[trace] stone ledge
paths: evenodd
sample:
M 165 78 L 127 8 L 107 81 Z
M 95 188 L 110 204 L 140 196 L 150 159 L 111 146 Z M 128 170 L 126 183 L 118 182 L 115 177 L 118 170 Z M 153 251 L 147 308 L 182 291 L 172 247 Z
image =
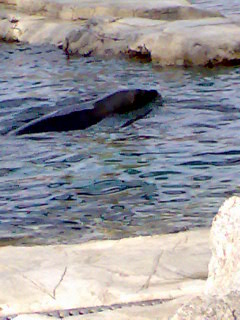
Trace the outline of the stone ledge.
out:
M 124 239 L 115 241 L 98 241 L 77 245 L 38 246 L 34 247 L 0 247 L 0 286 L 5 289 L 0 291 L 0 316 L 7 316 L 13 314 L 39 312 L 106 305 L 158 299 L 168 299 L 177 301 L 168 304 L 179 306 L 182 295 L 186 299 L 197 293 L 202 292 L 207 274 L 207 267 L 210 256 L 208 238 L 209 230 L 197 230 L 175 234 Z M 102 313 L 96 313 L 102 316 L 109 314 L 110 310 Z M 155 308 L 167 308 L 164 303 Z M 131 310 L 142 308 L 135 306 L 123 310 L 134 308 Z M 149 313 L 153 309 L 149 305 Z M 123 311 L 115 310 L 116 314 Z
M 156 1 L 152 0 L 147 2 L 145 1 L 136 1 L 136 0 L 116 2 L 115 0 L 110 0 L 106 1 L 102 0 L 86 0 L 81 2 L 74 0 L 51 1 L 47 0 L 0 0 L 0 2 L 9 5 L 15 9 L 30 14 L 39 14 L 53 18 L 71 20 L 79 20 L 92 18 L 94 16 L 109 16 L 125 18 L 123 17 L 138 17 L 162 20 L 200 19 L 201 18 L 218 17 L 223 16 L 218 12 L 198 9 L 193 6 L 186 0 L 166 0 Z
M 0 39 L 7 41 L 16 41 L 34 44 L 52 44 L 64 49 L 68 56 L 75 54 L 83 56 L 97 55 L 103 57 L 119 57 L 139 59 L 163 66 L 195 66 L 234 65 L 240 63 L 240 26 L 227 18 L 219 17 L 192 19 L 190 14 L 188 20 L 179 20 L 171 21 L 138 17 L 115 17 L 111 15 L 93 16 L 89 15 L 76 21 L 52 18 L 46 15 L 40 15 L 41 10 L 34 14 L 25 13 L 11 9 L 5 4 L 0 5 Z M 188 5 L 183 7 L 179 6 L 179 10 L 186 7 L 192 10 L 192 6 Z M 31 2 L 19 1 L 18 4 L 30 4 Z M 121 5 L 133 6 L 134 1 Z M 169 1 L 174 8 L 175 2 Z M 164 9 L 167 13 L 171 6 Z M 83 5 L 91 4 L 90 0 Z M 149 2 L 150 9 L 153 2 Z M 138 12 L 137 6 L 134 12 Z

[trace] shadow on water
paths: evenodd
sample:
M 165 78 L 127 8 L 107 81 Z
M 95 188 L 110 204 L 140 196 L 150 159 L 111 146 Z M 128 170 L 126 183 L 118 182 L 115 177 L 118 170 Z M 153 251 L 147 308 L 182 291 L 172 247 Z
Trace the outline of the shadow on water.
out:
M 208 226 L 222 201 L 228 196 L 239 192 L 239 176 L 240 150 L 238 140 L 240 91 L 239 68 L 194 69 L 172 68 L 156 69 L 150 64 L 130 63 L 126 61 L 103 61 L 92 58 L 66 60 L 62 52 L 50 47 L 33 47 L 16 44 L 1 44 L 0 49 L 3 62 L 0 66 L 0 132 L 4 133 L 30 120 L 59 108 L 97 98 L 107 93 L 121 89 L 138 87 L 157 90 L 164 96 L 164 106 L 160 107 L 156 101 L 151 112 L 131 124 L 131 115 L 111 117 L 92 127 L 82 131 L 40 134 L 21 137 L 0 135 L 0 243 L 27 244 L 64 243 L 85 241 L 91 239 L 100 239 L 173 232 L 190 228 Z M 130 121 L 129 126 L 123 125 Z

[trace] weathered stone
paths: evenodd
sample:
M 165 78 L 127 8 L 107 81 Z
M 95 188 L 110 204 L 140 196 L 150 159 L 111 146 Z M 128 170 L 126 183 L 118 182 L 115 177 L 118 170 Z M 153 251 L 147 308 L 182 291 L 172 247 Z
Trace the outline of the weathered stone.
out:
M 192 300 L 187 304 L 182 307 L 177 311 L 176 315 L 171 318 L 171 320 L 221 320 L 236 320 L 240 319 L 240 297 L 239 293 L 235 293 L 233 292 L 228 295 L 221 298 L 219 297 L 215 297 L 207 296 L 197 297 Z
M 221 319 L 232 320 L 240 319 L 240 197 L 234 196 L 224 202 L 213 221 L 210 233 L 210 243 L 212 254 L 211 260 L 209 266 L 209 273 L 205 289 L 205 295 L 200 296 L 195 298 L 185 305 L 180 308 L 172 320 L 189 320 L 193 319 L 202 320 L 217 320 Z
M 115 17 L 109 12 L 105 12 L 106 16 L 96 16 L 92 17 L 95 13 L 79 20 L 71 21 L 46 17 L 45 10 L 55 11 L 57 5 L 62 6 L 61 2 L 53 2 L 49 8 L 39 2 L 37 14 L 31 15 L 8 9 L 0 9 L 0 39 L 27 42 L 31 44 L 52 44 L 63 48 L 68 55 L 77 54 L 84 56 L 97 55 L 105 57 L 122 56 L 128 58 L 143 59 L 162 66 L 171 65 L 182 65 L 189 66 L 200 65 L 211 66 L 219 64 L 228 65 L 240 63 L 240 26 L 225 18 L 212 18 L 169 21 L 165 20 L 155 20 L 147 18 L 139 18 L 140 14 L 134 13 L 135 17 Z M 133 0 L 129 2 L 123 2 L 120 6 L 132 6 L 137 4 Z M 174 1 L 170 1 L 164 12 L 177 5 Z M 148 6 L 158 5 L 167 3 L 153 1 Z M 143 4 L 139 3 L 136 7 L 134 12 L 139 10 Z M 84 6 L 91 5 L 91 0 L 84 2 Z M 23 1 L 22 4 L 32 5 L 31 1 Z M 63 10 L 66 15 L 69 10 Z M 187 8 L 192 8 L 188 3 Z M 122 10 L 115 10 L 119 13 Z M 183 7 L 178 5 L 179 9 Z
M 111 55 L 124 55 L 130 58 L 129 52 L 139 52 L 139 48 L 144 47 L 152 61 L 163 66 L 168 65 L 209 65 L 222 64 L 240 61 L 240 27 L 225 19 L 220 18 L 210 19 L 168 22 L 137 18 L 125 18 L 111 22 L 107 22 L 99 20 L 99 23 L 90 24 L 85 31 L 79 31 L 79 36 L 77 41 L 69 41 L 69 47 L 72 53 L 77 53 L 84 55 L 88 52 L 104 56 Z
M 212 256 L 209 266 L 209 274 L 206 286 L 206 293 L 214 295 L 225 295 L 232 291 L 239 291 L 240 295 L 240 197 L 235 196 L 225 201 L 219 210 L 213 221 L 210 236 Z
M 56 0 L 55 1 L 51 0 L 0 0 L 0 3 L 10 4 L 14 5 L 16 9 L 26 13 L 35 14 L 40 14 L 51 17 L 69 20 L 88 19 L 95 16 L 133 17 L 140 17 L 154 19 L 170 20 L 193 19 L 198 19 L 210 17 L 218 17 L 222 16 L 221 13 L 204 10 L 191 6 L 189 2 L 185 0 L 177 0 L 145 1 L 127 0 L 119 2 L 112 0 L 107 1 L 101 0 L 87 0 L 83 1 L 69 0 L 60 1 Z
M 172 314 L 183 302 L 188 300 L 195 295 L 203 291 L 207 272 L 207 266 L 210 258 L 208 246 L 209 230 L 195 230 L 176 234 L 147 237 L 142 237 L 112 241 L 96 241 L 78 245 L 68 245 L 25 247 L 0 247 L 0 287 L 5 289 L 0 291 L 0 316 L 22 313 L 27 313 L 90 307 L 115 304 L 125 304 L 130 302 L 143 301 L 154 299 L 167 299 L 174 300 L 154 306 L 124 307 L 113 311 L 109 310 L 91 315 L 97 319 L 115 312 L 117 314 L 125 313 L 127 309 L 142 310 L 148 310 L 144 319 L 153 319 L 154 309 L 168 316 Z M 116 316 L 111 319 L 127 319 L 125 316 L 121 317 Z

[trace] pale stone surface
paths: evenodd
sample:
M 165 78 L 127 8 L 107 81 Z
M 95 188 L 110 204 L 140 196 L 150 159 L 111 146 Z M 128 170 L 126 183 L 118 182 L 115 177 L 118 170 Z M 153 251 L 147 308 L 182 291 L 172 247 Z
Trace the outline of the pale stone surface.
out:
M 216 64 L 228 60 L 240 59 L 240 27 L 233 24 L 224 18 L 215 18 L 199 20 L 189 20 L 170 22 L 158 21 L 149 19 L 135 18 L 127 18 L 109 22 L 98 19 L 90 20 L 86 29 L 77 33 L 69 34 L 69 48 L 73 53 L 77 52 L 83 55 L 89 53 L 112 56 L 121 54 L 125 56 L 130 56 L 134 52 L 140 52 L 143 47 L 151 53 L 152 61 L 163 66 L 166 65 L 205 65 L 209 63 Z
M 136 57 L 150 58 L 154 63 L 162 65 L 196 65 L 219 64 L 240 59 L 240 26 L 235 24 L 224 18 L 217 18 L 194 20 L 182 20 L 171 22 L 157 20 L 138 18 L 127 18 L 117 19 L 110 17 L 96 17 L 86 21 L 76 22 L 70 21 L 49 19 L 45 17 L 37 15 L 30 16 L 25 14 L 4 9 L 6 10 L 1 10 L 0 21 L 0 38 L 7 40 L 17 40 L 21 42 L 28 42 L 32 44 L 52 44 L 58 46 L 62 45 L 67 49 L 69 53 L 78 53 L 81 55 L 90 55 Z
M 206 287 L 206 293 L 211 294 L 225 295 L 232 291 L 239 291 L 240 295 L 240 197 L 235 196 L 225 201 L 219 210 L 213 221 L 210 236 L 212 256 L 209 266 L 209 275 Z
M 198 297 L 194 298 L 190 303 L 182 307 L 178 310 L 176 314 L 171 320 L 221 320 L 235 320 L 240 319 L 240 295 L 233 292 L 230 294 L 221 298 L 219 297 L 206 296 Z
M 208 240 L 209 230 L 197 230 L 178 234 L 136 238 L 111 241 L 90 242 L 85 244 L 64 246 L 10 247 L 0 247 L 0 287 L 5 289 L 0 291 L 0 316 L 13 314 L 95 306 L 155 299 L 176 299 L 183 297 L 188 300 L 196 294 L 202 292 L 207 274 L 207 267 L 210 256 Z M 169 308 L 164 304 L 158 306 L 163 314 L 175 311 L 182 301 L 173 305 L 178 300 L 169 303 Z M 113 311 L 123 315 L 122 319 L 127 319 L 128 314 L 124 309 Z M 101 314 L 102 319 L 107 319 L 109 312 L 105 311 Z M 133 307 L 133 312 L 141 307 Z M 147 312 L 144 319 L 148 319 Z
M 148 1 L 130 0 L 123 0 L 119 1 L 113 0 L 85 0 L 83 1 L 73 0 L 0 0 L 0 3 L 2 3 L 14 5 L 17 10 L 32 14 L 40 14 L 51 17 L 69 20 L 88 19 L 94 16 L 134 17 L 144 17 L 154 19 L 172 20 L 183 19 L 197 19 L 201 18 L 221 16 L 221 13 L 203 10 L 191 6 L 189 2 L 185 0 L 164 0 L 158 1 L 152 0 Z
M 234 196 L 224 202 L 213 220 L 212 227 L 210 233 L 210 244 L 212 255 L 209 265 L 209 273 L 204 292 L 205 294 L 195 298 L 178 310 L 172 320 L 189 320 L 193 319 L 206 320 L 216 320 L 220 319 L 233 320 L 240 319 L 240 197 Z
M 114 0 L 105 1 L 89 0 L 82 1 L 70 0 L 57 0 L 53 1 L 45 0 L 0 0 L 0 40 L 27 42 L 31 44 L 52 44 L 64 48 L 68 54 L 79 54 L 84 56 L 95 55 L 106 57 L 121 56 L 129 58 L 140 58 L 163 66 L 170 65 L 209 65 L 234 63 L 240 60 L 240 24 L 222 17 L 219 13 L 199 10 L 184 0 L 140 1 L 135 0 L 118 2 Z

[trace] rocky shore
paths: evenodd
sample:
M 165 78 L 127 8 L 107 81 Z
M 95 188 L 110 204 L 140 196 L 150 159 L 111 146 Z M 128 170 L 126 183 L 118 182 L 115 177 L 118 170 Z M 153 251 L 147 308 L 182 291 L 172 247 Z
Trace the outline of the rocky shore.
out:
M 95 55 L 112 58 L 113 56 L 150 61 L 161 66 L 189 66 L 200 65 L 204 66 L 225 65 L 232 65 L 240 63 L 240 27 L 237 22 L 223 16 L 217 12 L 202 10 L 195 7 L 185 0 L 143 1 L 124 1 L 118 2 L 114 1 L 92 0 L 81 1 L 71 0 L 31 0 L 0 0 L 0 39 L 7 41 L 18 41 L 33 44 L 52 44 L 64 49 L 67 55 L 77 54 L 81 56 L 88 56 Z
M 23 247 L 4 246 L 0 250 L 0 264 L 1 268 L 0 285 L 2 289 L 0 293 L 0 318 L 17 320 L 38 319 L 114 319 L 122 320 L 129 319 L 148 320 L 161 319 L 172 319 L 176 320 L 193 319 L 207 320 L 220 319 L 240 319 L 240 278 L 239 268 L 240 244 L 239 240 L 240 218 L 240 197 L 233 197 L 225 201 L 214 219 L 209 238 L 209 230 L 202 229 L 183 232 L 175 234 L 132 238 L 113 241 L 95 241 L 78 245 L 66 245 Z

